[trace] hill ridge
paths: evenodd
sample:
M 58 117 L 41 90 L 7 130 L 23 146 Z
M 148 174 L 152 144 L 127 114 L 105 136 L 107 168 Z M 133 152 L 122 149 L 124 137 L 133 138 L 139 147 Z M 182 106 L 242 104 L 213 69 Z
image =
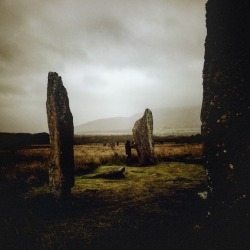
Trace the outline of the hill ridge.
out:
M 154 133 L 163 134 L 170 130 L 185 130 L 189 129 L 199 132 L 201 124 L 200 119 L 200 106 L 193 106 L 191 107 L 162 108 L 156 109 L 152 109 L 153 116 L 154 122 Z M 138 119 L 142 117 L 144 110 L 140 113 L 136 113 L 128 117 L 121 117 L 123 116 L 116 117 L 104 118 L 98 119 L 84 123 L 75 127 L 75 134 L 83 134 L 116 133 L 131 133 L 134 124 Z

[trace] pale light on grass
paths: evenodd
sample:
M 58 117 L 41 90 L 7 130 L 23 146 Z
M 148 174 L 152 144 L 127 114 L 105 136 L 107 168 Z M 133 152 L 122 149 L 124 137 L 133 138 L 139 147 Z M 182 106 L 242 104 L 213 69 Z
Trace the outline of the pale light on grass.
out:
M 127 202 L 144 202 L 142 203 L 148 202 L 157 195 L 169 195 L 174 190 L 190 188 L 202 184 L 206 183 L 206 176 L 204 168 L 200 165 L 177 163 L 163 163 L 156 166 L 142 167 L 126 167 L 125 175 L 125 179 L 119 180 L 93 179 L 93 177 L 97 174 L 120 168 L 113 166 L 101 166 L 93 173 L 85 175 L 81 177 L 76 177 L 76 182 L 72 192 L 76 195 L 80 195 L 86 192 L 95 192 L 95 194 L 104 197 L 114 196 L 115 200 L 123 200 L 126 196 L 128 200 Z

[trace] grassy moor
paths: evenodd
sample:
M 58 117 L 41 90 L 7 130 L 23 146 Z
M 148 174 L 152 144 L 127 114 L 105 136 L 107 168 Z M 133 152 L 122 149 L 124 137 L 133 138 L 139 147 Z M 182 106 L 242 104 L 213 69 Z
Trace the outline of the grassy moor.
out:
M 154 144 L 156 164 L 151 166 L 139 167 L 137 158 L 134 148 L 132 152 L 132 159 L 130 165 L 125 164 L 126 158 L 124 144 L 120 137 L 112 137 L 111 141 L 102 137 L 98 142 L 92 143 L 78 144 L 74 146 L 75 166 L 75 185 L 72 190 L 73 200 L 70 207 L 61 207 L 50 193 L 48 182 L 48 163 L 50 151 L 49 145 L 33 145 L 13 151 L 1 151 L 1 203 L 0 207 L 2 217 L 0 242 L 3 249 L 36 249 L 165 249 L 173 246 L 180 247 L 184 244 L 200 245 L 199 229 L 206 210 L 205 201 L 198 195 L 206 189 L 206 173 L 201 164 L 202 145 L 198 143 L 173 142 L 173 138 L 166 139 Z M 124 179 L 107 179 L 99 178 L 100 174 L 119 169 L 119 167 L 125 166 Z M 176 138 L 176 141 L 183 140 L 185 138 Z M 180 241 L 178 235 L 182 235 Z

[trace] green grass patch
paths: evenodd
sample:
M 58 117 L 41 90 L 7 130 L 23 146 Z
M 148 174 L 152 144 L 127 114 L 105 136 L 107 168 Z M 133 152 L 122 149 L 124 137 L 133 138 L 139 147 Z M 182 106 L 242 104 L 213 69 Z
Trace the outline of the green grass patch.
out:
M 173 162 L 175 163 L 163 163 L 155 166 L 143 167 L 126 167 L 125 178 L 120 180 L 110 180 L 99 178 L 92 179 L 95 175 L 108 172 L 120 168 L 113 166 L 101 166 L 92 173 L 77 177 L 76 178 L 75 186 L 72 191 L 74 195 L 79 196 L 93 193 L 95 196 L 108 201 L 114 201 L 119 202 L 123 206 L 132 205 L 136 207 L 140 204 L 152 204 L 151 202 L 155 200 L 158 201 L 173 195 L 179 191 L 184 189 L 201 188 L 201 186 L 206 184 L 206 177 L 204 169 L 201 165 L 179 163 Z M 150 210 L 150 206 L 146 208 Z

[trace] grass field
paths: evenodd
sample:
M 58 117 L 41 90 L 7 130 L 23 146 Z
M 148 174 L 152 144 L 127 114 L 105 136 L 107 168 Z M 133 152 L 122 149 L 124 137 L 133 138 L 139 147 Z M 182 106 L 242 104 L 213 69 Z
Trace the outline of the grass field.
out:
M 75 154 L 76 176 L 75 185 L 72 190 L 73 196 L 72 207 L 61 207 L 51 195 L 48 188 L 47 163 L 49 156 L 49 148 L 43 147 L 34 147 L 26 149 L 21 149 L 14 153 L 1 152 L 1 162 L 0 209 L 1 216 L 0 227 L 0 249 L 153 249 L 221 249 L 217 243 L 206 236 L 202 229 L 202 224 L 207 212 L 206 200 L 201 199 L 198 194 L 206 189 L 206 174 L 203 166 L 197 163 L 201 159 L 202 146 L 198 144 L 155 144 L 156 166 L 138 167 L 135 151 L 133 154 L 133 160 L 130 166 L 125 165 L 124 144 L 112 148 L 101 144 L 79 145 L 75 146 Z M 94 176 L 119 168 L 125 166 L 125 178 L 118 180 L 113 180 L 98 178 Z
M 47 165 L 50 153 L 49 145 L 47 146 L 34 145 L 34 146 L 24 149 L 20 149 L 14 152 L 8 152 L 4 151 L 0 152 L 1 160 L 0 164 L 1 178 L 5 177 L 13 183 L 19 183 L 35 185 L 41 185 L 48 180 L 48 163 Z M 125 164 L 126 158 L 123 142 L 113 148 L 108 145 L 104 147 L 102 143 L 94 143 L 96 144 L 78 145 L 74 145 L 75 167 L 76 176 L 88 173 L 103 165 L 117 165 L 121 166 Z M 202 144 L 172 143 L 167 143 L 165 144 L 155 144 L 155 157 L 156 163 L 173 161 L 177 161 L 191 163 L 200 163 L 202 156 Z M 135 166 L 138 164 L 137 158 L 135 150 L 132 150 L 132 160 L 131 164 Z

